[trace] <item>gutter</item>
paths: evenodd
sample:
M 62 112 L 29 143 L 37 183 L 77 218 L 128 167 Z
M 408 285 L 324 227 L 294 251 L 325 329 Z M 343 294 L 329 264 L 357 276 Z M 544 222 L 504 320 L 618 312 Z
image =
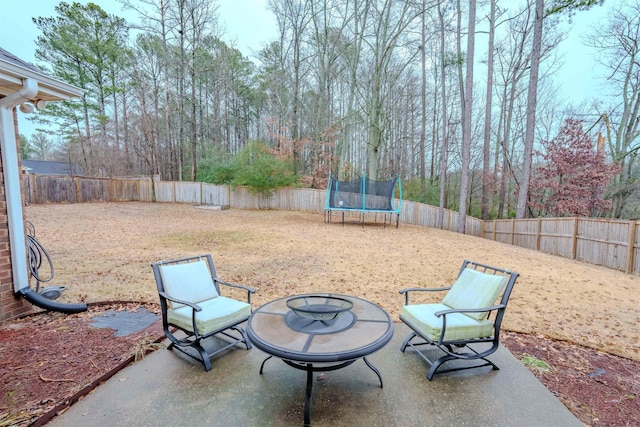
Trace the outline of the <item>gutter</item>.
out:
M 26 242 L 20 185 L 20 174 L 12 111 L 15 106 L 34 99 L 38 93 L 38 82 L 30 77 L 22 81 L 22 88 L 18 91 L 0 99 L 0 146 L 2 157 L 2 166 L 4 177 L 5 194 L 8 220 L 9 239 L 12 263 L 13 283 L 15 293 L 29 286 L 28 275 Z
M 74 86 L 47 76 L 37 69 L 23 66 L 0 58 L 0 76 L 17 84 L 21 82 L 24 86 L 25 80 L 33 80 L 37 81 L 38 85 L 39 98 L 50 100 L 65 100 L 82 96 L 83 90 Z

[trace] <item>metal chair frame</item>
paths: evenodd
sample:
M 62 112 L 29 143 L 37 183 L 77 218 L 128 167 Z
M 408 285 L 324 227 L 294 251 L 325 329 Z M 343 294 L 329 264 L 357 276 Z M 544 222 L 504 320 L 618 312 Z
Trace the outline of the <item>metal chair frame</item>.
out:
M 442 317 L 443 327 L 439 338 L 436 342 L 419 332 L 419 328 L 401 315 L 400 318 L 412 331 L 405 339 L 401 346 L 401 351 L 405 352 L 407 346 L 413 348 L 430 366 L 426 376 L 431 381 L 436 373 L 442 373 L 477 368 L 485 366 L 491 366 L 493 370 L 499 370 L 498 366 L 486 358 L 499 348 L 500 329 L 509 298 L 519 274 L 514 272 L 466 260 L 462 264 L 458 276 L 467 268 L 472 268 L 490 274 L 504 274 L 510 276 L 498 304 L 486 308 L 470 309 L 456 309 L 444 310 L 434 314 L 438 317 Z M 493 336 L 445 341 L 447 315 L 454 313 L 481 313 L 486 311 L 489 317 L 494 314 Z M 409 292 L 429 292 L 448 291 L 452 287 L 442 288 L 411 288 L 400 290 L 399 293 L 405 295 L 405 305 L 409 305 Z M 436 347 L 443 351 L 444 355 L 435 360 L 429 358 L 418 348 L 427 345 Z M 485 363 L 460 366 L 444 369 L 439 369 L 443 364 L 453 360 L 481 360 Z M 491 343 L 489 348 L 481 351 L 474 349 L 470 345 L 485 344 Z M 414 342 L 414 338 L 422 339 Z
M 253 348 L 244 329 L 238 325 L 246 321 L 249 316 L 235 323 L 205 334 L 199 334 L 196 322 L 196 314 L 203 310 L 198 304 L 174 298 L 165 291 L 160 269 L 163 265 L 182 264 L 195 261 L 206 260 L 212 280 L 218 294 L 221 295 L 220 285 L 245 290 L 247 294 L 247 303 L 251 304 L 251 294 L 257 292 L 252 288 L 223 281 L 218 279 L 211 255 L 208 254 L 167 261 L 159 261 L 152 264 L 155 279 L 159 293 L 164 333 L 171 342 L 167 348 L 177 350 L 194 360 L 203 364 L 207 372 L 212 369 L 211 358 L 217 354 L 240 343 L 244 344 L 247 350 Z M 189 330 L 169 322 L 167 313 L 169 309 L 169 301 L 187 306 L 192 307 L 192 329 Z M 228 344 L 209 353 L 202 345 L 202 341 L 216 335 L 223 335 L 231 340 Z M 186 336 L 181 339 L 175 335 L 178 330 L 183 332 Z M 187 350 L 191 347 L 197 351 L 197 356 Z M 229 333 L 230 329 L 234 334 Z

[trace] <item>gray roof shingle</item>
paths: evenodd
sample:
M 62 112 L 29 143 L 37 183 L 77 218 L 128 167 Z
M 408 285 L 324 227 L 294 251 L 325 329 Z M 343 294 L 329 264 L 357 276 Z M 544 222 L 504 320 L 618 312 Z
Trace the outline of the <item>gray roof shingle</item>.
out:
M 83 171 L 81 166 L 77 164 L 66 162 L 61 162 L 37 160 L 30 160 L 26 159 L 22 161 L 23 166 L 30 169 L 29 173 L 40 175 L 59 175 L 78 176 L 82 176 Z
M 19 58 L 11 53 L 0 47 L 0 59 L 7 61 L 39 73 L 44 75 L 44 72 L 35 66 Z

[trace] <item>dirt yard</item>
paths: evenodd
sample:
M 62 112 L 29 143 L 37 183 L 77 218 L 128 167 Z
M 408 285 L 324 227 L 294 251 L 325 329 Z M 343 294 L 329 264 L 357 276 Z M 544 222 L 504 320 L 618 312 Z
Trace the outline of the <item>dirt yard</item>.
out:
M 510 331 L 538 334 L 579 344 L 640 361 L 640 278 L 609 269 L 469 236 L 417 226 L 384 227 L 371 221 L 363 227 L 356 224 L 324 223 L 322 215 L 297 212 L 199 209 L 187 205 L 130 203 L 28 206 L 25 217 L 35 225 L 37 238 L 50 254 L 56 270 L 53 285 L 69 287 L 60 300 L 68 302 L 118 300 L 157 302 L 157 293 L 150 266 L 153 261 L 211 252 L 221 279 L 257 288 L 253 305 L 258 306 L 275 298 L 297 293 L 323 291 L 357 295 L 378 303 L 396 319 L 404 302 L 398 290 L 408 287 L 439 287 L 453 283 L 462 260 L 468 259 L 514 270 L 521 275 L 514 289 L 503 326 Z
M 531 355 L 551 363 L 552 373 L 536 375 L 587 425 L 624 425 L 640 416 L 640 381 L 637 367 L 640 360 L 640 278 L 609 269 L 450 232 L 405 225 L 384 228 L 372 218 L 363 227 L 354 222 L 325 224 L 321 214 L 275 211 L 213 210 L 184 205 L 129 203 L 27 206 L 25 218 L 34 224 L 37 238 L 53 259 L 56 279 L 43 285 L 68 286 L 59 302 L 135 301 L 157 303 L 157 295 L 150 264 L 155 261 L 211 252 L 221 279 L 254 287 L 257 291 L 252 300 L 254 308 L 277 297 L 305 292 L 324 291 L 357 295 L 378 303 L 397 320 L 404 300 L 397 290 L 408 287 L 441 287 L 453 283 L 462 260 L 468 259 L 514 270 L 521 274 L 513 292 L 503 325 L 509 332 L 503 340 L 516 356 Z

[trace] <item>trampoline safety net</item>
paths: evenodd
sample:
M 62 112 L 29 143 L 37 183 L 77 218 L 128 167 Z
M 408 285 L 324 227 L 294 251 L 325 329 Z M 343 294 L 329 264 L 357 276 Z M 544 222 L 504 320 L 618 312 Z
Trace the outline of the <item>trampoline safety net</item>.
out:
M 366 178 L 362 178 L 349 181 L 337 181 L 331 177 L 330 182 L 327 208 L 334 209 L 345 209 L 385 211 L 394 211 L 393 204 L 393 200 L 396 178 L 385 181 L 377 181 Z

